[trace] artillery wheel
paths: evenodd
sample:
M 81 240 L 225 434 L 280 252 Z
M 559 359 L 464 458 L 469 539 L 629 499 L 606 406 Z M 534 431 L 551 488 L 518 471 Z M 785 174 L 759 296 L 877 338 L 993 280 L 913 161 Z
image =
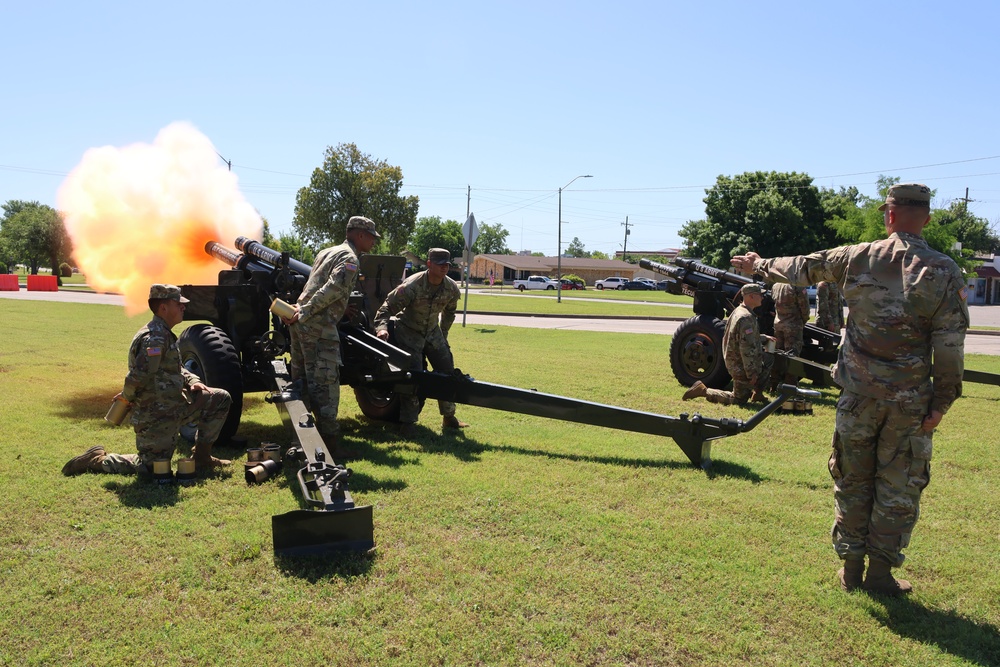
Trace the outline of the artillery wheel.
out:
M 190 327 L 181 334 L 178 344 L 180 352 L 182 365 L 189 371 L 197 375 L 207 386 L 228 390 L 232 399 L 232 405 L 218 440 L 218 444 L 225 444 L 236 432 L 240 424 L 243 402 L 243 383 L 240 358 L 228 335 L 217 327 L 205 324 L 198 324 Z
M 354 393 L 362 413 L 370 419 L 384 421 L 399 422 L 400 406 L 399 396 L 394 392 L 388 392 L 370 387 L 354 387 Z
M 690 386 L 699 380 L 709 387 L 721 389 L 727 386 L 731 379 L 724 362 L 722 341 L 725 329 L 723 322 L 716 318 L 706 315 L 696 315 L 683 322 L 673 335 L 670 350 L 670 359 L 671 367 L 676 379 L 684 386 Z

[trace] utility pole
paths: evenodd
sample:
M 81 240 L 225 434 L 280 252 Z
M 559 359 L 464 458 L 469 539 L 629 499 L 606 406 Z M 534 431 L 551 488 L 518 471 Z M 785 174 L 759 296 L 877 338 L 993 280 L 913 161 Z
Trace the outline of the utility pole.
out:
M 626 216 L 626 221 L 621 225 L 625 227 L 625 235 L 623 249 L 623 261 L 627 261 L 627 245 L 628 237 L 630 233 L 630 225 L 628 221 L 628 216 Z
M 967 216 L 968 210 L 968 203 L 971 201 L 975 201 L 969 198 L 969 189 L 968 186 L 965 190 L 965 198 L 959 198 L 959 200 L 964 202 L 964 212 Z

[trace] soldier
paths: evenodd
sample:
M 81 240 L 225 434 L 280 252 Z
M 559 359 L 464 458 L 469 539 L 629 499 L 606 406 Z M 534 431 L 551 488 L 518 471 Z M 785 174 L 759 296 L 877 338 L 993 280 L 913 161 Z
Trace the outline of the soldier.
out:
M 74 475 L 86 472 L 129 474 L 150 474 L 153 460 L 172 458 L 178 433 L 182 425 L 194 422 L 197 426 L 193 451 L 196 468 L 199 472 L 230 465 L 231 461 L 212 457 L 211 451 L 225 423 L 232 400 L 227 391 L 206 386 L 198 377 L 182 366 L 177 341 L 171 329 L 181 322 L 188 299 L 184 298 L 179 287 L 166 284 L 153 284 L 150 289 L 148 303 L 154 318 L 134 336 L 129 350 L 128 371 L 120 397 L 129 401 L 133 408 L 131 423 L 134 427 L 138 454 L 109 454 L 100 446 L 92 447 L 83 454 L 72 459 L 63 467 L 63 475 Z
M 817 316 L 816 325 L 824 329 L 839 334 L 843 327 L 843 309 L 841 292 L 836 282 L 828 281 L 821 281 L 817 286 Z
M 965 333 L 969 323 L 965 283 L 961 271 L 951 258 L 930 248 L 921 232 L 930 219 L 931 190 L 923 184 L 893 184 L 882 207 L 888 239 L 817 252 L 804 256 L 763 259 L 754 252 L 732 258 L 735 268 L 799 286 L 830 280 L 841 284 L 851 314 L 833 377 L 841 388 L 829 467 L 835 490 L 835 521 L 832 531 L 833 546 L 844 563 L 838 574 L 843 590 L 859 589 L 895 596 L 911 591 L 910 583 L 893 577 L 890 569 L 901 565 L 919 514 L 920 494 L 929 482 L 933 432 L 955 399 L 961 395 Z
M 762 400 L 761 390 L 769 371 L 769 358 L 765 359 L 757 319 L 752 311 L 761 306 L 763 299 L 762 288 L 756 284 L 747 284 L 740 289 L 744 302 L 732 312 L 727 321 L 723 341 L 723 350 L 726 367 L 733 379 L 733 391 L 727 391 L 709 388 L 699 379 L 683 395 L 683 400 L 704 397 L 710 402 L 728 405 L 733 404 L 744 405 L 750 400 Z
M 777 349 L 799 357 L 804 343 L 803 330 L 810 313 L 808 297 L 804 289 L 794 287 L 784 283 L 777 283 L 770 288 L 775 306 L 774 335 Z M 778 357 L 778 361 L 772 369 L 770 383 L 772 390 L 782 381 L 792 384 L 797 383 L 798 377 L 784 373 L 787 363 L 783 357 Z
M 447 341 L 447 334 L 456 317 L 457 304 L 460 297 L 460 287 L 447 274 L 451 264 L 450 251 L 440 248 L 431 248 L 428 252 L 427 269 L 409 277 L 392 291 L 378 310 L 375 319 L 375 333 L 382 340 L 389 340 L 389 324 L 392 317 L 395 343 L 412 355 L 411 366 L 412 370 L 422 370 L 425 354 L 435 371 L 450 372 L 454 370 L 453 356 Z M 404 435 L 411 434 L 421 409 L 418 397 L 413 394 L 401 396 L 400 421 Z M 441 399 L 439 406 L 444 428 L 462 428 L 469 425 L 457 419 L 455 404 Z
M 347 310 L 348 299 L 357 281 L 359 256 L 370 251 L 380 237 L 372 220 L 362 216 L 354 216 L 347 222 L 345 243 L 322 250 L 316 258 L 308 280 L 294 307 L 296 312 L 289 318 L 282 318 L 289 327 L 291 342 L 290 372 L 293 380 L 304 380 L 308 404 L 316 420 L 317 430 L 323 438 L 332 456 L 342 458 L 353 456 L 354 452 L 339 448 L 339 426 L 337 420 L 340 398 L 340 344 L 338 325 Z

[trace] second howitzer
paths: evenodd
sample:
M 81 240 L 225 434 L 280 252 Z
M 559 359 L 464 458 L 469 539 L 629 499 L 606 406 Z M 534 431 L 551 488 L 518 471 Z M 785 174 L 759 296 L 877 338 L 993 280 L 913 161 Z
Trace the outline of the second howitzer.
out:
M 737 296 L 743 285 L 756 282 L 751 278 L 713 267 L 691 259 L 676 256 L 669 265 L 641 258 L 640 266 L 667 276 L 667 292 L 692 297 L 694 315 L 683 323 L 673 335 L 670 348 L 670 364 L 675 377 L 682 385 L 689 386 L 700 380 L 707 386 L 720 389 L 725 387 L 731 379 L 724 363 L 722 342 L 725 329 L 724 319 L 729 316 L 738 304 Z M 827 386 L 831 380 L 829 367 L 837 360 L 840 335 L 807 323 L 803 331 L 804 344 L 800 357 L 779 353 L 780 361 L 788 374 L 809 379 L 818 386 Z M 762 334 L 773 334 L 774 303 L 765 285 L 759 282 L 764 292 L 763 304 L 754 311 Z
M 180 338 L 183 364 L 210 385 L 227 389 L 233 398 L 226 438 L 238 429 L 244 392 L 266 391 L 266 401 L 275 404 L 294 436 L 291 459 L 303 466 L 295 473 L 306 508 L 271 518 L 275 552 L 287 554 L 367 549 L 374 545 L 371 507 L 356 507 L 349 491 L 350 469 L 334 461 L 301 397 L 298 383 L 292 382 L 284 355 L 289 351 L 288 327 L 268 310 L 274 298 L 295 304 L 312 267 L 241 236 L 234 250 L 213 241 L 206 244 L 206 252 L 230 267 L 219 272 L 219 285 L 182 286 L 190 301 L 184 319 L 209 321 L 189 327 Z M 672 417 L 474 380 L 461 372 L 410 371 L 410 354 L 393 344 L 380 339 L 372 333 L 372 317 L 389 292 L 402 282 L 405 258 L 367 254 L 360 259 L 359 290 L 350 296 L 352 317 L 338 323 L 342 356 L 341 383 L 352 387 L 362 412 L 371 419 L 399 421 L 400 393 L 416 393 L 421 400 L 436 399 L 671 438 L 695 466 L 709 467 L 712 441 L 748 431 L 800 390 L 788 384 L 779 398 L 747 420 L 703 417 L 697 414 Z

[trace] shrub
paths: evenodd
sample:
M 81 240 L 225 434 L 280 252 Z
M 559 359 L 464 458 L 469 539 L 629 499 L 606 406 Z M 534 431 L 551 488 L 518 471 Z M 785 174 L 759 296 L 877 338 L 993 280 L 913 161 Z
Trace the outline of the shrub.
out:
M 68 263 L 64 262 L 59 265 L 59 275 L 64 278 L 68 278 L 72 276 L 72 269 Z

